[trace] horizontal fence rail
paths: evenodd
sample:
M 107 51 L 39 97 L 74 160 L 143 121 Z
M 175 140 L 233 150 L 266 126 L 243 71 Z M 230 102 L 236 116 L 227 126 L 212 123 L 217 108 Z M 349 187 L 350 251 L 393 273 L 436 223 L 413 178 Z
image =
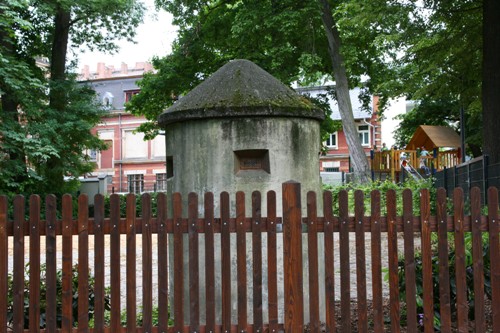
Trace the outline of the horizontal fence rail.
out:
M 357 190 L 351 200 L 348 192 L 324 192 L 319 199 L 313 191 L 301 198 L 300 183 L 283 183 L 283 201 L 277 203 L 275 192 L 269 191 L 263 199 L 258 191 L 251 194 L 251 207 L 246 207 L 245 192 L 236 192 L 234 208 L 227 192 L 220 193 L 217 212 L 213 193 L 203 195 L 201 218 L 198 195 L 191 193 L 186 199 L 176 192 L 171 198 L 160 192 L 154 202 L 148 193 L 142 195 L 138 211 L 134 194 L 127 195 L 125 214 L 120 211 L 120 196 L 112 194 L 108 203 L 102 195 L 97 195 L 91 217 L 86 194 L 79 197 L 75 217 L 72 196 L 64 195 L 59 203 L 53 195 L 46 196 L 43 208 L 40 196 L 15 197 L 12 203 L 0 195 L 0 294 L 8 296 L 0 299 L 0 332 L 277 332 L 328 331 L 351 332 L 417 331 L 500 332 L 500 266 L 498 189 L 489 188 L 487 210 L 480 206 L 480 189 L 472 188 L 469 203 L 465 203 L 463 189 L 455 188 L 452 203 L 440 188 L 432 203 L 429 190 L 421 190 L 419 207 L 415 207 L 411 191 L 405 189 L 400 199 L 392 189 L 385 194 L 375 191 L 368 196 Z M 266 212 L 260 212 L 265 202 Z M 396 205 L 402 201 L 402 210 Z

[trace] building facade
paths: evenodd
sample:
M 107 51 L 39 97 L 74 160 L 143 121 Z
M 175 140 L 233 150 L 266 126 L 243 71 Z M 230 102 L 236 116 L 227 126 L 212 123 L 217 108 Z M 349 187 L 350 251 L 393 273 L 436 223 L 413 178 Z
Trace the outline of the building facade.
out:
M 129 69 L 125 63 L 119 69 L 99 63 L 96 72 L 91 72 L 86 65 L 81 74 L 82 83 L 91 85 L 98 95 L 99 100 L 108 110 L 108 114 L 94 130 L 97 135 L 108 144 L 108 150 L 97 152 L 87 152 L 96 163 L 96 171 L 87 177 L 101 177 L 106 176 L 107 188 L 108 193 L 116 192 L 121 193 L 131 192 L 138 193 L 149 191 L 166 191 L 168 174 L 165 152 L 165 138 L 162 134 L 150 141 L 144 141 L 144 134 L 134 132 L 140 124 L 146 122 L 145 118 L 131 115 L 125 111 L 125 103 L 140 91 L 136 82 L 141 79 L 144 72 L 153 70 L 150 63 L 137 63 L 134 68 Z M 370 97 L 368 110 L 364 108 L 359 98 L 360 89 L 352 89 L 351 96 L 354 116 L 359 136 L 368 158 L 370 157 L 370 150 L 382 145 L 381 138 L 382 128 L 377 112 L 377 97 Z M 327 148 L 326 154 L 321 154 L 319 166 L 321 173 L 349 172 L 350 166 L 348 146 L 343 131 L 339 131 L 331 134 L 324 144 Z M 321 86 L 317 87 L 295 88 L 297 92 L 315 97 L 326 92 L 331 86 Z M 330 104 L 333 120 L 340 120 L 337 103 L 330 97 Z
M 87 153 L 96 162 L 96 171 L 88 177 L 106 176 L 108 193 L 119 192 L 128 192 L 139 193 L 147 191 L 162 191 L 166 189 L 165 141 L 161 135 L 150 141 L 144 141 L 144 134 L 134 132 L 140 124 L 146 122 L 145 118 L 134 116 L 125 111 L 125 105 L 139 90 L 136 82 L 142 78 L 143 73 L 152 70 L 152 66 L 148 63 L 137 63 L 135 67 L 129 70 L 124 63 L 118 71 L 112 67 L 106 67 L 103 63 L 99 63 L 97 72 L 90 72 L 86 66 L 81 75 L 82 83 L 90 85 L 96 91 L 100 101 L 108 111 L 108 115 L 103 118 L 101 123 L 92 131 L 108 144 L 108 150 L 98 152 L 94 151 Z
M 362 146 L 368 158 L 370 158 L 370 151 L 373 149 L 379 149 L 382 145 L 382 123 L 377 112 L 378 99 L 375 95 L 369 98 L 368 105 L 364 107 L 363 103 L 359 97 L 361 91 L 358 87 L 350 91 L 350 95 L 355 123 Z M 325 153 L 320 156 L 320 170 L 322 173 L 335 172 L 350 172 L 349 150 L 344 132 L 342 130 L 330 134 L 327 140 L 323 143 L 327 149 Z M 333 88 L 332 86 L 319 86 L 315 87 L 299 88 L 295 89 L 300 93 L 314 97 L 325 93 Z M 337 120 L 341 120 L 337 102 L 333 98 L 329 97 L 329 103 L 332 110 L 332 119 Z

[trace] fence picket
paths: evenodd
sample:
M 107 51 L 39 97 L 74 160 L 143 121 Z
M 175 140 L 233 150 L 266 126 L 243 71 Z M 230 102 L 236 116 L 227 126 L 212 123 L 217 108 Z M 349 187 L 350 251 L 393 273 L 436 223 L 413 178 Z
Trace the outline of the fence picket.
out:
M 137 262 L 136 253 L 136 195 L 130 192 L 126 197 L 126 304 L 127 308 L 126 313 L 127 317 L 126 324 L 128 332 L 132 332 L 137 327 L 136 294 L 136 275 L 137 271 L 136 266 Z
M 40 197 L 37 195 L 30 195 L 30 204 L 29 211 L 30 209 L 29 226 L 29 259 L 30 263 L 29 288 L 29 332 L 38 332 L 40 329 L 40 285 L 39 281 L 40 277 L 40 232 L 39 228 L 40 222 Z
M 23 196 L 18 195 L 14 199 L 14 245 L 13 278 L 13 323 L 12 327 L 14 332 L 21 332 L 24 328 L 24 267 L 25 263 L 24 242 L 24 227 L 25 201 Z
M 389 277 L 390 308 L 391 332 L 396 333 L 400 333 L 400 314 L 399 291 L 398 256 L 398 244 L 397 240 L 398 236 L 397 232 L 396 215 L 396 195 L 395 191 L 391 189 L 386 194 L 387 221 L 388 235 L 388 255 Z
M 89 307 L 89 260 L 88 256 L 89 251 L 88 234 L 88 198 L 86 194 L 81 194 L 78 199 L 78 332 L 88 332 L 89 328 L 89 315 L 88 311 Z
M 245 196 L 244 192 L 238 191 L 236 194 L 236 241 L 237 263 L 237 301 L 238 323 L 238 332 L 245 331 L 248 323 L 247 318 L 247 280 L 246 257 L 246 235 L 245 212 Z
M 416 273 L 414 249 L 413 217 L 412 192 L 408 189 L 403 190 L 403 221 L 404 243 L 405 275 L 405 289 L 407 312 L 407 327 L 409 332 L 417 332 L 417 323 L 416 319 L 417 315 L 416 302 Z
M 270 190 L 267 194 L 267 242 L 268 264 L 268 297 L 269 319 L 269 332 L 277 332 L 278 328 L 278 314 L 277 269 L 277 247 L 276 228 L 277 222 L 276 213 L 276 193 Z
M 422 320 L 425 332 L 427 333 L 434 332 L 434 312 L 433 289 L 434 285 L 433 280 L 432 253 L 430 217 L 429 194 L 428 190 L 421 190 L 420 195 L 420 212 L 421 234 L 422 268 L 422 287 L 423 311 L 424 311 Z
M 471 202 L 472 246 L 473 263 L 474 297 L 475 297 L 474 304 L 475 332 L 480 333 L 485 332 L 484 282 L 484 264 L 483 253 L 482 234 L 480 229 L 481 221 L 481 193 L 479 188 L 475 187 L 471 189 L 470 198 Z
M 340 294 L 341 298 L 341 322 L 342 332 L 351 333 L 351 307 L 350 300 L 351 302 L 350 287 L 350 263 L 349 242 L 350 244 L 349 235 L 349 220 L 348 197 L 347 191 L 343 190 L 339 192 L 339 220 L 340 226 L 339 253 L 341 258 L 344 258 L 340 262 L 340 280 L 341 290 Z
M 73 303 L 72 280 L 73 257 L 72 253 L 73 219 L 72 213 L 73 207 L 71 195 L 65 194 L 62 198 L 62 311 L 61 324 L 62 332 L 69 333 L 71 332 L 73 325 L 73 314 L 72 307 Z
M 121 320 L 120 316 L 121 306 L 121 289 L 120 264 L 121 260 L 120 255 L 120 226 L 121 222 L 120 215 L 120 196 L 116 194 L 112 194 L 110 197 L 110 221 L 111 225 L 110 238 L 110 273 L 111 305 L 110 328 L 112 332 L 118 332 L 121 326 Z
M 205 276 L 206 298 L 206 332 L 215 331 L 215 310 L 216 306 L 215 301 L 215 260 L 214 249 L 215 251 L 214 242 L 214 197 L 213 193 L 206 193 L 204 197 L 204 213 L 205 251 Z
M 488 213 L 489 231 L 490 253 L 490 266 L 491 278 L 492 300 L 491 299 L 492 307 L 492 331 L 496 332 L 500 331 L 500 248 L 499 235 L 500 229 L 498 225 L 499 223 L 498 208 L 498 190 L 494 187 L 490 187 L 488 190 Z
M 168 329 L 169 314 L 168 303 L 168 250 L 167 219 L 167 198 L 165 193 L 159 193 L 157 199 L 157 213 L 158 235 L 158 333 L 166 333 Z
M 364 218 L 365 213 L 364 208 L 364 193 L 360 190 L 356 190 L 354 194 L 355 206 L 355 226 L 356 248 L 356 275 L 357 297 L 357 308 L 358 318 L 357 323 L 359 332 L 368 332 L 367 300 L 366 277 L 366 258 L 365 241 Z
M 189 249 L 189 289 L 190 307 L 190 332 L 199 332 L 200 319 L 199 294 L 199 254 L 197 222 L 198 220 L 198 195 L 195 193 L 189 193 L 188 198 L 188 227 Z
M 214 194 L 206 193 L 203 224 L 198 216 L 198 198 L 194 193 L 188 196 L 187 219 L 183 218 L 181 196 L 177 192 L 173 197 L 173 219 L 167 219 L 167 196 L 158 194 L 158 215 L 155 221 L 151 215 L 151 195 L 142 195 L 141 224 L 136 224 L 136 203 L 134 194 L 127 195 L 126 218 L 120 217 L 120 197 L 112 194 L 109 220 L 105 217 L 104 196 L 96 195 L 93 220 L 89 219 L 87 195 L 78 197 L 78 214 L 75 222 L 73 215 L 73 198 L 66 194 L 62 199 L 62 221 L 57 221 L 57 203 L 54 196 L 46 196 L 45 221 L 41 220 L 40 197 L 30 196 L 29 217 L 26 221 L 25 199 L 21 196 L 14 197 L 13 221 L 8 220 L 9 207 L 5 196 L 0 196 L 0 292 L 9 293 L 7 282 L 9 260 L 13 261 L 12 304 L 0 301 L 0 331 L 43 332 L 56 331 L 60 319 L 62 332 L 218 332 L 225 333 L 247 331 L 261 332 L 302 331 L 304 326 L 303 298 L 302 221 L 307 223 L 309 298 L 309 331 L 320 332 L 319 290 L 323 282 L 325 287 L 326 332 L 336 331 L 334 261 L 334 232 L 339 232 L 340 276 L 340 315 L 342 332 L 351 332 L 351 291 L 350 235 L 356 239 L 357 302 L 356 316 L 359 332 L 367 332 L 371 325 L 375 333 L 384 331 L 381 232 L 388 232 L 388 250 L 391 332 L 401 332 L 400 317 L 398 261 L 398 231 L 404 231 L 404 256 L 406 331 L 417 331 L 416 297 L 422 296 L 424 310 L 423 327 L 425 332 L 434 332 L 433 282 L 439 279 L 441 331 L 467 332 L 472 326 L 476 332 L 500 331 L 500 241 L 498 221 L 498 189 L 490 188 L 488 192 L 488 216 L 481 216 L 480 192 L 476 187 L 471 190 L 471 216 L 464 216 L 464 192 L 456 188 L 453 194 L 453 217 L 447 216 L 447 198 L 444 189 L 437 190 L 436 217 L 431 216 L 429 190 L 420 191 L 420 216 L 414 217 L 411 190 L 403 191 L 403 219 L 397 217 L 395 190 L 387 193 L 387 217 L 381 217 L 379 191 L 371 192 L 371 217 L 365 217 L 363 192 L 354 193 L 354 216 L 350 217 L 347 191 L 339 192 L 339 218 L 333 217 L 332 192 L 323 192 L 323 218 L 318 217 L 316 195 L 311 191 L 307 196 L 307 219 L 301 219 L 300 183 L 283 183 L 283 249 L 285 308 L 281 314 L 285 320 L 282 324 L 278 318 L 278 279 L 277 226 L 282 220 L 276 216 L 276 193 L 267 192 L 267 218 L 261 217 L 261 197 L 259 192 L 252 193 L 251 219 L 245 215 L 245 194 L 239 191 L 236 197 L 236 217 L 231 219 L 229 193 L 223 192 L 220 199 L 221 219 L 214 219 Z M 471 232 L 475 315 L 475 322 L 468 323 L 465 232 Z M 157 328 L 152 325 L 152 236 L 158 232 L 158 257 L 159 323 Z M 104 327 L 105 234 L 110 234 L 111 312 L 110 327 Z M 136 313 L 136 233 L 142 233 L 142 327 L 138 327 Z M 127 327 L 121 327 L 120 239 L 127 235 L 126 257 Z M 215 235 L 219 231 L 221 243 L 222 321 L 216 324 L 217 308 L 215 287 Z M 204 326 L 200 325 L 199 262 L 199 233 L 204 233 L 206 321 Z M 489 232 L 491 287 L 491 313 L 485 314 L 484 232 Z M 89 234 L 94 234 L 94 329 L 89 328 Z M 263 284 L 262 232 L 267 232 L 267 262 L 269 322 L 263 320 Z M 62 235 L 62 313 L 56 313 L 56 284 L 58 235 Z M 78 238 L 78 312 L 73 314 L 73 236 Z M 40 299 L 40 280 L 41 236 L 46 236 L 46 300 Z M 253 324 L 248 323 L 248 283 L 247 261 L 252 260 L 253 303 L 251 309 Z M 439 277 L 433 275 L 431 236 L 434 231 L 438 237 Z M 456 284 L 451 285 L 448 247 L 450 231 L 454 232 L 454 260 Z M 421 231 L 422 276 L 416 276 L 415 234 Z M 319 276 L 318 232 L 324 232 L 324 282 Z M 367 319 L 367 273 L 371 275 L 373 302 L 373 321 Z M 173 279 L 173 303 L 174 327 L 169 327 L 168 279 Z M 232 320 L 231 283 L 237 283 L 237 323 Z M 169 277 L 168 232 L 173 236 L 173 275 Z M 366 233 L 370 231 L 371 271 L 366 273 Z M 30 262 L 29 300 L 25 300 L 25 258 Z M 231 240 L 236 240 L 236 276 L 232 276 Z M 184 320 L 187 290 L 189 282 L 189 324 Z M 39 309 L 44 301 L 46 306 L 44 321 L 47 328 L 40 329 L 42 318 Z M 189 246 L 189 266 L 184 266 L 184 244 Z M 457 304 L 451 304 L 451 287 L 456 288 Z M 25 252 L 25 236 L 30 242 L 29 257 Z M 24 304 L 29 302 L 29 318 L 25 317 Z M 417 291 L 417 278 L 422 279 L 423 289 Z M 184 268 L 189 269 L 189 279 L 184 282 Z M 251 252 L 248 245 L 249 231 L 252 235 Z M 6 312 L 13 308 L 13 317 L 2 314 Z M 452 316 L 451 309 L 456 309 L 457 315 Z
M 184 269 L 183 264 L 184 260 L 183 255 L 184 251 L 183 236 L 182 209 L 182 199 L 180 193 L 173 193 L 173 210 L 174 232 L 174 247 L 173 251 L 174 259 L 174 271 L 173 275 L 174 297 L 174 330 L 178 332 L 182 332 L 184 328 Z
M 230 204 L 228 192 L 223 192 L 220 194 L 221 238 L 221 275 L 222 279 L 221 283 L 222 293 L 222 332 L 225 333 L 231 332 L 231 258 L 230 235 L 230 227 L 229 222 L 230 218 Z
M 94 332 L 104 332 L 105 292 L 105 249 L 104 226 L 104 196 L 101 194 L 97 194 L 94 199 L 94 276 L 95 280 L 94 287 Z
M 324 233 L 324 246 L 325 252 L 324 256 L 325 274 L 326 323 L 326 332 L 336 332 L 335 307 L 335 290 L 334 267 L 334 257 L 333 224 L 333 200 L 331 191 L 324 191 L 323 196 Z
M 455 255 L 455 270 L 456 286 L 457 330 L 459 332 L 468 332 L 468 305 L 467 294 L 466 271 L 465 243 L 464 234 L 464 221 L 463 190 L 460 188 L 455 188 L 453 196 L 454 210 L 454 219 L 455 231 L 454 235 Z
M 382 292 L 382 274 L 381 241 L 381 232 L 380 209 L 380 191 L 372 191 L 371 196 L 371 256 L 372 266 L 373 310 L 374 332 L 384 332 L 383 306 L 382 301 L 383 297 Z
M 152 323 L 152 314 L 153 298 L 152 293 L 153 289 L 152 274 L 153 267 L 152 254 L 152 241 L 151 200 L 151 195 L 148 193 L 144 193 L 141 199 L 142 213 L 141 211 L 142 223 L 142 327 L 145 332 L 151 332 L 153 324 Z
M 437 203 L 436 208 L 438 228 L 438 234 L 439 242 L 438 246 L 439 268 L 439 290 L 441 326 L 441 330 L 447 332 L 451 330 L 451 309 L 450 286 L 449 282 L 450 280 L 448 256 L 448 233 L 446 207 L 446 190 L 443 188 L 439 188 L 437 192 Z
M 262 283 L 263 285 L 262 270 L 262 238 L 261 201 L 261 193 L 255 190 L 252 194 L 252 246 L 253 268 L 253 329 L 257 332 L 263 332 L 263 310 L 262 306 L 263 302 Z
M 317 224 L 317 212 L 316 193 L 311 191 L 307 193 L 307 205 L 308 243 L 309 285 L 309 307 L 310 319 L 309 328 L 310 332 L 319 332 L 320 327 L 319 308 L 319 290 L 318 267 L 318 247 Z
M 301 206 L 301 185 L 296 182 L 290 181 L 282 184 L 283 194 L 283 200 L 282 204 L 283 210 L 283 224 L 284 256 L 283 260 L 284 264 L 284 282 L 285 304 L 284 315 L 285 319 L 284 328 L 286 332 L 302 332 L 304 327 L 303 305 L 302 250 L 302 229 Z
M 3 195 L 0 195 L 0 295 L 7 295 L 8 293 L 8 248 L 8 239 L 7 224 L 8 218 L 7 214 L 8 210 L 8 204 L 7 197 Z M 4 333 L 7 332 L 7 302 L 0 302 L 0 332 Z

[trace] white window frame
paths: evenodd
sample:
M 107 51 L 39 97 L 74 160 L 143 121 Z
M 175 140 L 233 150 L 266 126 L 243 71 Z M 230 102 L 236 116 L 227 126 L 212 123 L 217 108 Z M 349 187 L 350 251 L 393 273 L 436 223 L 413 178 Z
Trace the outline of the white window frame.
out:
M 149 142 L 143 140 L 145 134 L 141 133 L 133 133 L 136 128 L 128 128 L 123 130 L 122 135 L 123 141 L 123 159 L 149 159 L 148 149 L 149 151 Z M 140 154 L 130 156 L 130 146 L 136 144 L 141 144 L 142 150 L 139 149 Z M 137 135 L 138 140 L 135 143 L 131 138 Z M 132 136 L 128 136 L 129 133 Z
M 366 124 L 362 124 L 357 126 L 358 134 L 359 139 L 360 137 L 361 145 L 364 147 L 369 147 L 370 145 L 371 140 L 370 135 L 370 126 Z M 366 129 L 361 129 L 362 127 L 366 127 Z M 364 140 L 367 139 L 366 141 Z
M 153 140 L 150 140 L 151 146 L 151 152 L 152 158 L 160 158 L 164 159 L 166 157 L 165 140 L 165 136 L 161 135 L 157 135 Z
M 322 162 L 323 172 L 339 172 L 340 168 L 340 161 L 324 161 Z M 335 169 L 335 171 L 333 171 L 330 169 Z
M 165 170 L 163 173 L 157 173 L 155 174 L 156 182 L 156 191 L 160 191 L 159 192 L 168 190 L 167 189 L 167 174 Z
M 334 133 L 329 134 L 329 138 L 324 142 L 325 146 L 329 148 L 337 148 L 338 146 L 338 132 L 334 132 Z M 332 137 L 336 138 L 335 139 L 335 143 L 334 145 L 330 144 L 332 143 Z
M 128 174 L 127 177 L 127 184 L 128 192 L 130 193 L 134 193 L 138 194 L 144 192 L 144 174 Z

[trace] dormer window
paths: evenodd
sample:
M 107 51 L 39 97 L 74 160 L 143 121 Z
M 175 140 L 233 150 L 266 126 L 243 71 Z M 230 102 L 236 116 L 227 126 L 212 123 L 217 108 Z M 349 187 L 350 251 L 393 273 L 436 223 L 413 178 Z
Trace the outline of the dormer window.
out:
M 125 102 L 130 102 L 133 96 L 137 95 L 140 91 L 139 89 L 134 89 L 136 90 L 129 90 L 125 91 Z
M 102 103 L 104 107 L 108 109 L 112 107 L 113 103 L 113 101 L 114 95 L 109 92 L 105 92 L 102 98 Z

